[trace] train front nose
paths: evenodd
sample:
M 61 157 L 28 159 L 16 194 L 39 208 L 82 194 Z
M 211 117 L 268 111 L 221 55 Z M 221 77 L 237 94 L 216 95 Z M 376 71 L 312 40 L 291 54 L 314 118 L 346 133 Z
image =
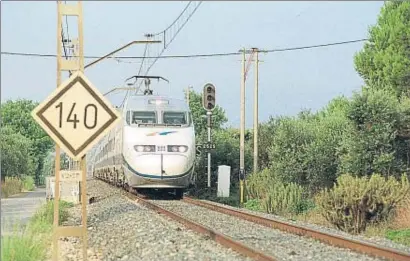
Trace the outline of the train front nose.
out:
M 163 155 L 162 158 L 162 174 L 166 176 L 172 177 L 173 176 L 178 176 L 186 174 L 189 170 L 188 162 L 188 158 L 186 156 L 182 155 Z
M 188 170 L 188 161 L 186 156 L 182 155 L 156 154 L 149 155 L 142 155 L 137 157 L 136 162 L 137 162 L 135 170 L 140 174 L 144 175 L 148 175 L 153 178 L 160 177 L 176 177 L 185 174 Z

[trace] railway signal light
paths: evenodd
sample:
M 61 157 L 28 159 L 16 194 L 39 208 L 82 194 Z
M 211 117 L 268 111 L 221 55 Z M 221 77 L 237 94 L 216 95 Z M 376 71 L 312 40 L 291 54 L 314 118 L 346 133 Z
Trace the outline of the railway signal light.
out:
M 216 94 L 215 90 L 216 90 L 215 86 L 212 84 L 208 83 L 204 86 L 203 91 L 203 105 L 204 109 L 208 111 L 212 111 L 215 107 L 216 103 Z

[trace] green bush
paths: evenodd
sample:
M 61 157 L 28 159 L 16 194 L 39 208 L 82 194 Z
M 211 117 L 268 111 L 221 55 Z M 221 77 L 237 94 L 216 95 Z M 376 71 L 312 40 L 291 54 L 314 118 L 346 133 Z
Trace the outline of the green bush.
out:
M 318 193 L 316 200 L 321 212 L 325 219 L 339 229 L 348 232 L 356 234 L 365 231 L 367 224 L 371 222 L 377 223 L 381 221 L 385 221 L 390 215 L 398 204 L 410 191 L 410 186 L 406 175 L 402 175 L 401 182 L 397 181 L 394 177 L 385 178 L 378 174 L 373 174 L 370 178 L 366 177 L 354 177 L 348 174 L 344 174 L 337 178 L 337 184 L 331 189 L 325 189 Z
M 347 108 L 349 107 L 349 101 L 343 97 L 338 97 L 330 101 L 325 108 L 316 113 L 311 113 L 307 111 L 303 111 L 296 117 L 281 118 L 271 135 L 272 142 L 268 153 L 271 167 L 274 172 L 284 183 L 296 183 L 304 187 L 312 195 L 316 193 L 319 188 L 327 187 L 331 187 L 336 180 L 339 161 L 337 149 L 347 131 L 352 128 L 351 124 L 346 115 Z
M 35 225 L 38 222 L 51 225 L 53 224 L 54 216 L 54 201 L 49 201 L 33 216 L 32 221 Z M 73 206 L 73 204 L 72 203 L 60 200 L 59 203 L 59 224 L 60 226 L 63 222 L 67 221 L 69 214 L 67 209 Z
M 279 214 L 298 214 L 299 210 L 302 209 L 304 202 L 303 196 L 304 192 L 303 188 L 299 185 L 292 183 L 286 184 L 281 181 L 268 169 L 264 169 L 262 172 L 251 175 L 248 179 L 247 185 L 248 195 L 250 200 L 256 200 L 248 204 L 254 204 L 259 201 L 260 205 L 259 207 L 268 213 Z
M 249 200 L 244 203 L 244 207 L 247 209 L 255 211 L 259 211 L 263 210 L 261 208 L 261 203 L 259 199 L 251 199 Z
M 22 181 L 23 185 L 23 189 L 27 191 L 30 191 L 34 190 L 35 186 L 35 182 L 33 177 L 31 176 L 27 176 L 23 177 Z

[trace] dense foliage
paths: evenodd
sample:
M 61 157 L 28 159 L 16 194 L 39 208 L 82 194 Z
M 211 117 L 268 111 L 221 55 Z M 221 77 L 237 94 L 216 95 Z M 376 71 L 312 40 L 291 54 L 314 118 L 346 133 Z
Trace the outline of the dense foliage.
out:
M 43 169 L 44 158 L 51 148 L 53 144 L 50 138 L 34 120 L 31 115 L 31 111 L 39 104 L 30 100 L 21 99 L 23 100 L 9 101 L 1 105 L 0 109 L 2 124 L 2 133 L 1 137 L 2 155 L 2 176 L 16 176 L 24 174 L 35 176 L 37 180 Z M 3 164 L 10 170 L 3 172 Z M 19 168 L 12 170 L 10 168 Z M 4 159 L 10 159 L 10 161 Z
M 261 124 L 260 151 L 260 163 L 261 173 L 252 175 L 249 179 L 250 186 L 249 197 L 254 205 L 255 200 L 260 204 L 259 208 L 269 212 L 283 212 L 283 206 L 287 205 L 289 213 L 299 199 L 298 193 L 293 192 L 292 201 L 287 196 L 285 185 L 273 192 L 274 188 L 283 183 L 296 188 L 295 184 L 302 186 L 305 190 L 306 195 L 313 199 L 317 195 L 316 207 L 329 222 L 339 228 L 351 232 L 360 232 L 366 229 L 366 224 L 393 216 L 398 201 L 410 193 L 407 180 L 410 161 L 409 149 L 410 145 L 410 76 L 410 2 L 398 2 L 387 2 L 381 11 L 377 24 L 369 29 L 369 41 L 354 59 L 356 69 L 365 81 L 365 85 L 349 99 L 342 97 L 335 98 L 324 108 L 315 113 L 303 111 L 294 117 L 285 117 L 271 118 L 268 122 Z M 276 197 L 274 204 L 277 209 L 268 209 L 261 204 L 272 201 L 272 194 Z M 397 180 L 402 178 L 402 184 Z
M 409 95 L 410 77 L 410 1 L 390 1 L 385 3 L 381 11 L 376 25 L 369 28 L 369 42 L 365 44 L 363 50 L 356 55 L 354 60 L 357 71 L 365 81 L 367 85 L 377 89 L 391 89 L 398 95 L 405 94 Z

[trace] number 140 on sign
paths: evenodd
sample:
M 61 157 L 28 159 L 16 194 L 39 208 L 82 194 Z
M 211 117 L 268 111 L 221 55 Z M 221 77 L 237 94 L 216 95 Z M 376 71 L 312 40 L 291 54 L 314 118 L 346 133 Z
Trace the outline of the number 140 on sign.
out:
M 58 145 L 71 157 L 75 159 L 80 159 L 86 152 L 120 120 L 120 116 L 116 110 L 111 105 L 81 72 L 78 72 L 73 75 L 57 89 L 43 102 L 32 112 L 33 117 Z
M 97 126 L 98 114 L 98 110 L 96 105 L 94 104 L 87 104 L 84 108 L 83 113 L 83 117 L 82 124 L 83 122 L 85 128 L 89 129 L 93 129 Z M 74 102 L 71 106 L 71 108 L 65 121 L 65 122 L 69 123 L 73 123 L 73 128 L 77 130 L 77 123 L 80 123 L 80 121 L 77 116 L 79 116 L 75 112 L 76 103 Z M 59 102 L 55 107 L 55 108 L 59 109 L 59 128 L 63 128 L 63 102 Z M 91 116 L 88 112 L 90 108 L 92 114 Z M 88 124 L 87 121 L 93 122 L 91 123 L 93 124 Z

